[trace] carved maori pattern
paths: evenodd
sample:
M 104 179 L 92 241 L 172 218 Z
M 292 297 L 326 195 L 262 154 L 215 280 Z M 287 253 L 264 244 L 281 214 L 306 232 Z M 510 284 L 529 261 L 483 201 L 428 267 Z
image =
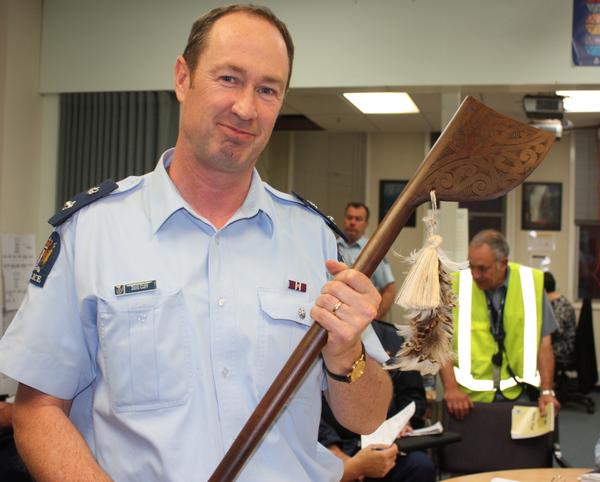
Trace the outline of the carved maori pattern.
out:
M 552 135 L 503 116 L 486 107 L 467 111 L 467 120 L 450 137 L 442 151 L 436 158 L 436 168 L 425 175 L 424 184 L 427 190 L 435 189 L 438 200 L 484 200 L 504 194 L 522 182 L 537 166 L 553 142 Z

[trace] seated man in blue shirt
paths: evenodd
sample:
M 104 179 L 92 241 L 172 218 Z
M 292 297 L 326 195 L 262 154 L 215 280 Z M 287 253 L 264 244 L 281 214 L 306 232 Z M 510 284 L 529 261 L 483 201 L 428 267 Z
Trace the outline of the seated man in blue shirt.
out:
M 435 468 L 433 462 L 424 452 L 415 451 L 399 455 L 397 446 L 393 444 L 389 447 L 382 447 L 375 450 L 371 447 L 361 447 L 361 437 L 338 423 L 323 397 L 323 409 L 319 431 L 319 441 L 344 461 L 344 474 L 341 481 L 370 480 L 385 482 L 433 482 L 435 478 Z M 392 402 L 388 411 L 388 418 L 393 416 L 414 401 L 416 406 L 415 413 L 405 431 L 422 427 L 424 422 L 423 418 L 427 408 L 422 376 L 417 372 L 393 370 L 391 373 L 394 390 Z M 377 320 L 373 322 L 374 330 L 388 353 L 396 354 L 402 343 L 402 338 L 397 335 L 396 330 L 392 325 Z
M 337 481 L 342 475 L 342 463 L 317 442 L 321 393 L 323 389 L 336 417 L 350 429 L 367 434 L 384 421 L 391 394 L 390 377 L 370 355 L 382 346 L 360 337 L 376 314 L 381 297 L 367 277 L 337 261 L 336 239 L 322 218 L 294 197 L 279 192 L 262 182 L 254 166 L 268 141 L 290 82 L 294 47 L 286 26 L 268 9 L 248 4 L 216 8 L 194 22 L 184 53 L 175 62 L 175 91 L 181 107 L 179 133 L 175 148 L 164 153 L 153 172 L 116 183 L 108 181 L 75 197 L 51 221 L 55 228 L 38 259 L 24 303 L 0 343 L 0 370 L 20 382 L 13 413 L 16 442 L 22 457 L 36 481 L 178 481 L 207 480 L 293 350 L 315 319 L 329 334 L 320 361 L 313 366 L 235 480 Z

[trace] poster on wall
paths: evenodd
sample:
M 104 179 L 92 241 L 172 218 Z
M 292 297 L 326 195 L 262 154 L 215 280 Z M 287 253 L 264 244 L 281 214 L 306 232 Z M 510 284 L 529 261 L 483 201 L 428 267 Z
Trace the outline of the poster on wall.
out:
M 27 289 L 31 272 L 36 260 L 35 253 L 35 236 L 32 234 L 3 234 L 0 236 L 1 248 L 1 255 L 0 260 L 2 268 L 3 284 L 3 293 L 4 309 L 7 311 L 13 311 L 18 309 Z
M 600 66 L 600 0 L 573 0 L 573 16 L 572 49 L 573 61 L 575 65 L 588 66 Z

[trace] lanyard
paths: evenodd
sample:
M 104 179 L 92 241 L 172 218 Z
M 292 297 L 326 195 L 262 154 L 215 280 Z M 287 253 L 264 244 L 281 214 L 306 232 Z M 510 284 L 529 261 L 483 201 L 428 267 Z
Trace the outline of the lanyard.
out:
M 503 286 L 501 289 L 501 299 L 499 309 L 496 309 L 492 301 L 492 295 L 486 292 L 486 297 L 488 312 L 490 315 L 490 328 L 493 336 L 496 341 L 498 341 L 500 337 L 502 341 L 504 337 L 503 320 L 503 316 L 506 296 L 506 291 Z

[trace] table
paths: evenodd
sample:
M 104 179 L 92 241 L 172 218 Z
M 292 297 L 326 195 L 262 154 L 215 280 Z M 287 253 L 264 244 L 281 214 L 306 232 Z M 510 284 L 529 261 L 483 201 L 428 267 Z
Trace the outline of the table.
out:
M 583 474 L 591 471 L 593 469 L 585 468 L 535 468 L 533 469 L 525 469 L 498 471 L 474 474 L 447 479 L 448 481 L 457 482 L 489 482 L 495 477 L 503 478 L 521 482 L 551 482 L 554 477 L 560 475 L 563 479 L 558 479 L 554 482 L 578 482 L 578 477 Z

